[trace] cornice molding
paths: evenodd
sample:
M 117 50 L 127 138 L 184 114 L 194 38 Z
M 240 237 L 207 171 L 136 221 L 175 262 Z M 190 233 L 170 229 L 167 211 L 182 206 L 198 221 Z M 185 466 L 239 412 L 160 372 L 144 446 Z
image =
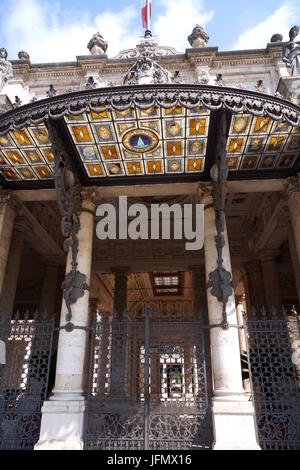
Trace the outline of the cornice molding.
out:
M 300 127 L 300 107 L 281 98 L 247 90 L 206 85 L 168 84 L 164 85 L 137 85 L 111 87 L 80 91 L 56 96 L 19 107 L 0 116 L 0 135 L 16 128 L 20 129 L 31 124 L 36 125 L 48 119 L 58 120 L 70 113 L 80 114 L 100 105 L 109 109 L 124 110 L 133 107 L 140 109 L 148 109 L 156 105 L 169 109 L 179 105 L 191 110 L 201 105 L 213 111 L 225 109 L 233 113 L 246 112 L 256 116 L 268 116 L 275 120 L 285 120 L 294 127 Z

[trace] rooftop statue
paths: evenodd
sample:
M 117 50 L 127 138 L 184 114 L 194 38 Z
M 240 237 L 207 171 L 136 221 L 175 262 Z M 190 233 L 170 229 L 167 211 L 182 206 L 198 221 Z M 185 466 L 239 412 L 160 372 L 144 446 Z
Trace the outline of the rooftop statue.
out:
M 20 51 L 18 54 L 18 58 L 21 60 L 30 60 L 30 58 L 29 54 L 25 51 Z
M 206 47 L 207 44 L 209 40 L 209 36 L 200 25 L 197 24 L 194 28 L 191 34 L 191 35 L 188 36 L 188 40 L 192 48 L 201 48 Z
M 299 35 L 299 26 L 295 25 L 291 29 L 289 33 L 290 40 L 283 49 L 283 61 L 286 63 L 287 67 L 291 68 L 291 76 L 300 75 L 300 45 L 295 42 L 295 38 Z
M 104 41 L 104 39 L 100 32 L 97 32 L 88 43 L 87 47 L 92 55 L 98 55 L 105 54 L 107 50 L 108 46 L 108 42 Z
M 4 87 L 4 86 L 8 79 L 13 77 L 13 70 L 12 65 L 7 59 L 8 54 L 6 49 L 4 48 L 0 48 L 0 93 Z

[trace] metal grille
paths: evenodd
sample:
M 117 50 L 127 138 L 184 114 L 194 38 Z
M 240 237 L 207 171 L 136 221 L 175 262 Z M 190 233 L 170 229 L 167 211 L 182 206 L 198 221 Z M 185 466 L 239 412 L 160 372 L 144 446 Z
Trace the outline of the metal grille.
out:
M 300 393 L 299 389 L 300 379 L 300 358 L 299 317 L 295 313 L 291 318 L 284 310 L 280 316 L 273 310 L 270 318 L 264 309 L 259 319 L 254 311 L 251 320 L 245 320 L 248 352 L 248 356 L 250 360 L 250 374 L 256 414 L 258 437 L 261 448 L 265 450 L 300 449 Z
M 201 318 L 194 318 L 192 314 L 187 315 L 153 312 L 147 309 L 141 314 L 115 315 L 112 322 L 105 313 L 96 319 L 92 344 L 85 436 L 85 449 L 149 449 L 153 450 L 172 449 L 211 449 L 213 437 L 209 398 L 207 387 L 204 340 Z
M 54 323 L 45 318 L 41 319 L 37 314 L 30 318 L 27 314 L 21 319 L 18 314 L 10 323 L 0 324 L 0 333 L 6 344 L 6 364 L 1 366 L 0 387 L 0 449 L 21 449 L 28 450 L 33 449 L 39 438 L 41 417 L 41 407 L 47 396 L 48 379 Z

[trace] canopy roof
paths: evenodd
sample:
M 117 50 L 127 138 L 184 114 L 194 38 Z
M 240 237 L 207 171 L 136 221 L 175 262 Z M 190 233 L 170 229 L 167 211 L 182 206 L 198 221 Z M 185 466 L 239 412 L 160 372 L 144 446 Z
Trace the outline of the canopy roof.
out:
M 216 136 L 219 123 L 219 110 L 224 108 L 228 111 L 227 162 L 229 170 L 229 179 L 272 178 L 288 176 L 297 172 L 299 168 L 300 138 L 300 107 L 280 98 L 248 91 L 223 87 L 173 84 L 117 87 L 88 90 L 57 96 L 19 107 L 0 116 L 0 183 L 5 187 L 21 188 L 50 187 L 54 185 L 54 161 L 47 129 L 47 119 L 55 120 L 83 184 L 116 184 L 134 182 L 193 180 L 208 180 L 211 166 L 215 163 L 216 149 Z

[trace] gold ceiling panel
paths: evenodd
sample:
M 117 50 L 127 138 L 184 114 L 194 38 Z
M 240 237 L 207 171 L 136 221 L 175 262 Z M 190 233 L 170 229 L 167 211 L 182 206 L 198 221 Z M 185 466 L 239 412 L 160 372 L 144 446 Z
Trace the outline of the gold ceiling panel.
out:
M 167 108 L 154 106 L 146 110 L 129 108 L 121 111 L 107 110 L 103 107 L 95 108 L 91 111 L 80 116 L 66 116 L 65 120 L 86 172 L 89 177 L 96 177 L 135 176 L 161 174 L 169 175 L 174 174 L 192 174 L 204 172 L 210 116 L 210 111 L 203 107 L 199 107 L 192 110 L 179 106 Z
M 259 172 L 265 170 L 280 170 L 292 168 L 299 154 L 300 148 L 300 129 L 292 127 L 286 122 L 273 120 L 269 117 L 256 117 L 248 114 L 242 115 L 234 115 L 232 118 L 226 150 L 227 150 L 227 166 L 230 171 L 238 171 L 257 170 Z
M 6 135 L 0 136 L 0 174 L 8 181 L 41 181 L 53 179 L 54 167 L 54 157 L 51 150 L 51 143 L 49 139 L 47 128 L 43 125 L 38 126 L 33 126 L 20 130 L 14 130 Z

